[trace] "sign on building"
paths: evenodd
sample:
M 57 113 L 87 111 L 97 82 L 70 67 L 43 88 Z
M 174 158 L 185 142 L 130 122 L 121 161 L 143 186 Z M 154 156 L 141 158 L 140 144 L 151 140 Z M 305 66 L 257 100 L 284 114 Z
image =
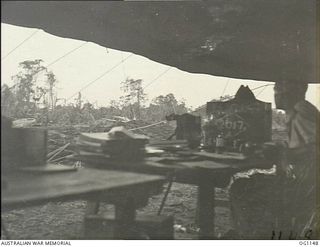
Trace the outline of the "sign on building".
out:
M 241 86 L 234 98 L 228 101 L 220 102 L 208 102 L 206 111 L 209 122 L 206 127 L 207 129 L 206 133 L 214 141 L 218 135 L 223 136 L 226 142 L 226 146 L 230 146 L 234 145 L 235 141 L 242 143 L 249 142 L 256 144 L 262 143 L 271 140 L 271 130 L 272 118 L 271 103 L 264 102 L 257 100 L 252 92 L 248 87 Z

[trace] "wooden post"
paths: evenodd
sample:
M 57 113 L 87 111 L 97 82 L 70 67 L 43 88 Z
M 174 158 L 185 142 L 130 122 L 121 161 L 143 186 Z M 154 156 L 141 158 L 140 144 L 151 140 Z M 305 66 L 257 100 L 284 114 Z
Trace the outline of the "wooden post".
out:
M 214 185 L 213 187 L 211 183 L 203 183 L 199 185 L 198 190 L 198 219 L 200 231 L 199 234 L 199 239 L 214 239 L 214 208 L 215 190 Z
M 87 205 L 85 215 L 90 215 L 94 214 L 94 215 L 98 214 L 100 205 L 100 202 L 98 201 L 87 201 Z
M 125 202 L 116 204 L 115 207 L 115 217 L 116 221 L 115 234 L 115 239 L 134 239 L 135 237 L 133 233 L 135 218 L 136 215 L 135 208 L 136 210 L 133 200 L 128 200 Z

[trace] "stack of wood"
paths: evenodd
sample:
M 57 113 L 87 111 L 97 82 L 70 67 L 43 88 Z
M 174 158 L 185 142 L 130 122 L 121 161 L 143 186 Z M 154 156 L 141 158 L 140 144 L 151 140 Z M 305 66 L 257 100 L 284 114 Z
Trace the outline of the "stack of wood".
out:
M 78 154 L 82 157 L 86 158 L 86 160 L 93 161 L 109 159 L 116 160 L 135 160 L 144 158 L 145 149 L 145 145 L 148 141 L 148 137 L 143 135 L 135 134 L 127 130 L 123 127 L 113 127 L 109 132 L 95 133 L 81 133 L 76 143 L 78 150 Z

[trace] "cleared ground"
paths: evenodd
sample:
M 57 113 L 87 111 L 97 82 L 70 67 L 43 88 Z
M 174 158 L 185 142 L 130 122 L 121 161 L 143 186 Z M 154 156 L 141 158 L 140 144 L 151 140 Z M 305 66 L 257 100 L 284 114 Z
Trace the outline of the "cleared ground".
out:
M 2 213 L 2 221 L 11 239 L 83 239 L 83 219 L 86 206 L 86 202 L 82 201 L 76 201 L 64 203 L 50 203 L 40 206 L 28 208 Z M 195 186 L 174 183 L 162 213 L 164 215 L 174 215 L 175 221 L 175 239 L 196 239 L 198 229 L 195 221 L 196 211 L 197 189 Z M 220 237 L 233 228 L 230 210 L 228 189 L 217 189 L 216 194 L 217 201 L 215 211 L 216 216 L 215 227 L 215 232 L 216 236 Z M 48 142 L 48 153 L 68 143 L 74 143 L 74 138 L 81 132 L 88 131 L 88 126 L 69 127 L 55 127 L 50 128 Z M 167 137 L 174 130 L 174 126 L 166 125 L 162 125 L 162 127 L 156 126 L 144 130 L 139 133 L 147 134 L 155 139 L 159 139 Z M 139 210 L 138 214 L 157 214 L 164 193 L 150 198 L 148 206 Z M 131 123 L 126 127 L 129 129 L 145 125 L 148 123 L 139 122 L 135 123 Z M 106 127 L 96 126 L 89 131 L 107 131 L 111 126 Z M 277 133 L 274 139 L 281 139 L 285 137 L 285 133 Z M 69 154 L 73 151 L 71 150 L 62 152 L 59 157 Z M 102 211 L 112 210 L 109 206 L 103 205 Z M 7 238 L 2 230 L 2 240 Z

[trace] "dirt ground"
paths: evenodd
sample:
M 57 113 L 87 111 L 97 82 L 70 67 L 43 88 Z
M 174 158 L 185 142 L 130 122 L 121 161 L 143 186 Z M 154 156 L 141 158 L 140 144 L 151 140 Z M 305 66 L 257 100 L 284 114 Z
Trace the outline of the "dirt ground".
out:
M 2 214 L 3 223 L 9 234 L 10 239 L 68 239 L 84 239 L 83 234 L 83 221 L 86 205 L 86 201 L 73 201 L 75 202 L 57 203 L 49 203 L 42 206 L 32 207 L 19 210 L 14 210 Z M 162 215 L 174 215 L 175 221 L 175 239 L 197 239 L 197 228 L 195 223 L 197 190 L 195 186 L 174 183 L 168 196 Z M 219 206 L 215 207 L 216 219 L 216 223 L 215 230 L 216 236 L 220 236 L 226 232 L 231 228 L 230 221 L 230 211 L 227 205 Z M 139 210 L 138 214 L 156 215 L 164 194 L 161 194 L 150 198 L 148 206 Z M 224 201 L 228 199 L 227 191 L 217 189 L 216 193 L 216 197 Z M 113 210 L 106 206 L 102 206 L 101 211 Z M 7 239 L 7 237 L 2 232 L 2 239 Z
M 72 201 L 74 202 L 56 203 L 48 203 L 44 205 L 6 212 L 1 213 L 2 222 L 8 234 L 4 234 L 3 227 L 1 233 L 1 239 L 84 239 L 83 230 L 83 224 L 86 202 L 82 201 Z M 173 215 L 175 220 L 175 239 L 196 239 L 198 230 L 195 220 L 196 212 L 197 188 L 194 186 L 182 184 L 174 183 L 171 190 L 162 213 L 164 215 Z M 232 221 L 230 212 L 229 197 L 228 189 L 216 189 L 215 226 L 215 235 L 218 237 L 222 236 L 232 228 Z M 48 152 L 64 145 L 69 142 L 73 142 L 74 138 L 80 131 L 86 131 L 82 129 L 76 130 L 74 129 L 56 128 L 49 133 L 48 148 Z M 152 214 L 156 215 L 163 197 L 163 193 L 150 198 L 148 206 L 139 210 L 138 214 Z M 154 137 L 161 137 L 164 132 L 167 136 L 174 128 L 170 126 L 164 126 L 166 131 L 162 131 L 158 128 L 150 128 Z M 285 134 L 281 133 L 276 136 L 281 140 Z M 68 155 L 67 151 L 60 155 Z M 108 207 L 103 207 L 103 210 L 108 210 Z

